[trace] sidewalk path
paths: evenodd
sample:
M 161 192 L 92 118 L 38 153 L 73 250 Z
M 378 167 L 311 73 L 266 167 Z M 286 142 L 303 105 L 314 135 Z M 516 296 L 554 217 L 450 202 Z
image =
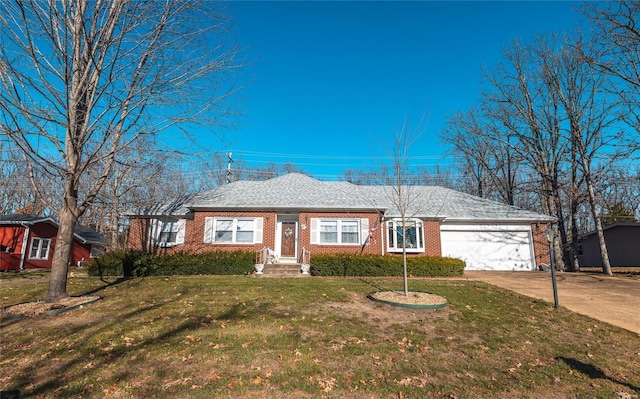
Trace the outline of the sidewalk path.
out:
M 559 305 L 573 311 L 623 328 L 636 333 L 640 334 L 640 280 L 636 279 L 587 273 L 566 273 L 558 272 L 556 276 Z M 553 303 L 553 294 L 551 272 L 528 272 L 466 271 L 462 278 L 481 281 L 528 296 L 541 299 Z

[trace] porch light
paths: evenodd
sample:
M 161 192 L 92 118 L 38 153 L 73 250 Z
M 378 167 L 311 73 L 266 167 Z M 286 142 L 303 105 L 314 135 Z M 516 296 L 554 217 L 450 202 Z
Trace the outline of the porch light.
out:
M 544 235 L 546 239 L 549 243 L 551 243 L 553 239 L 553 231 L 551 227 L 549 227 L 544 231 Z

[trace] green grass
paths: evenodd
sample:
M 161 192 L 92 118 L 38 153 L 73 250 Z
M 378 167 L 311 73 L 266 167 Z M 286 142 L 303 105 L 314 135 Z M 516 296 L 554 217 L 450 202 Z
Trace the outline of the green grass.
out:
M 72 296 L 94 291 L 104 300 L 57 316 L 3 320 L 0 348 L 0 387 L 4 390 L 20 390 L 20 397 L 150 398 L 277 397 L 328 398 L 479 398 L 545 398 L 568 397 L 617 398 L 620 392 L 640 396 L 640 340 L 638 335 L 536 300 L 481 283 L 462 280 L 411 279 L 410 289 L 432 292 L 447 298 L 450 306 L 437 310 L 412 310 L 367 301 L 366 294 L 379 289 L 400 289 L 401 281 L 396 278 L 317 278 L 277 279 L 223 276 L 161 277 L 113 281 L 110 285 L 96 278 L 70 278 L 69 291 Z M 2 287 L 2 306 L 45 297 L 47 283 Z
M 5 281 L 27 279 L 33 279 L 50 278 L 50 270 L 45 270 L 31 269 L 29 270 L 20 272 L 11 270 L 7 271 L 0 272 L 0 281 Z

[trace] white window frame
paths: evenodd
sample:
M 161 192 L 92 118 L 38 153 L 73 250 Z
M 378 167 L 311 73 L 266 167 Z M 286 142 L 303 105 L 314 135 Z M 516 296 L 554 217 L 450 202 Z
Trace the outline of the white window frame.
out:
M 403 252 L 402 244 L 398 245 L 398 235 L 402 228 L 402 219 L 399 218 L 395 219 L 387 220 L 387 252 Z M 411 218 L 404 221 L 410 226 L 415 224 L 416 232 L 416 237 L 417 243 L 416 247 L 406 247 L 406 253 L 425 253 L 425 238 L 424 225 L 423 220 Z
M 169 218 L 165 219 L 156 219 L 154 222 L 155 231 L 153 235 L 157 244 L 162 247 L 168 247 L 180 244 L 184 244 L 185 227 L 186 223 L 185 219 L 172 219 Z M 164 233 L 168 233 L 172 235 L 175 233 L 171 240 L 162 239 Z
M 251 245 L 262 242 L 262 232 L 263 218 L 248 217 L 230 217 L 219 216 L 215 217 L 206 217 L 205 220 L 204 243 L 224 245 Z M 224 221 L 231 222 L 231 240 L 220 241 L 216 239 L 218 231 L 218 223 Z M 251 240 L 247 241 L 238 241 L 238 232 L 251 232 Z M 241 222 L 251 222 L 251 229 L 239 229 L 243 223 Z
M 29 259 L 38 260 L 45 260 L 49 258 L 49 254 L 51 245 L 51 239 L 45 238 L 36 237 L 32 237 L 29 255 Z M 43 257 L 42 251 L 45 251 Z M 34 248 L 35 250 L 35 257 L 34 254 Z M 42 245 L 46 243 L 46 246 Z M 38 245 L 35 248 L 34 245 Z
M 318 218 L 318 240 L 317 244 L 322 245 L 334 245 L 357 246 L 361 245 L 362 241 L 362 223 L 361 219 L 347 218 Z M 336 225 L 336 241 L 327 242 L 323 240 L 323 234 L 322 226 L 332 223 Z M 343 233 L 356 233 L 357 235 L 355 242 L 343 242 Z M 357 226 L 355 232 L 344 231 L 344 227 L 354 224 Z

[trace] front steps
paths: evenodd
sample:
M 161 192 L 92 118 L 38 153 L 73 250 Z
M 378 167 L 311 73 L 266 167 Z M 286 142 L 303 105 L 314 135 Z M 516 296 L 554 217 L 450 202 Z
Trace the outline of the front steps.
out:
M 262 274 L 253 273 L 253 276 L 258 277 L 309 277 L 311 274 L 303 274 L 301 271 L 301 264 L 297 263 L 272 263 L 264 265 L 264 269 Z

